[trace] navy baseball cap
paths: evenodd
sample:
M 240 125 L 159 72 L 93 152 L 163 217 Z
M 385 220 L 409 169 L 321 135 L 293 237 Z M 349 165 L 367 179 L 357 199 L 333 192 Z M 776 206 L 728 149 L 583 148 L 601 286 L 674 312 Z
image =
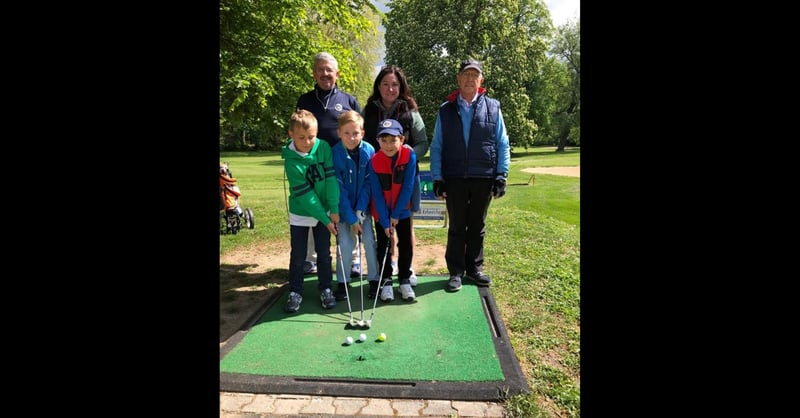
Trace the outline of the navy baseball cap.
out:
M 459 74 L 463 72 L 468 69 L 473 69 L 477 70 L 482 76 L 482 66 L 480 62 L 473 59 L 468 59 L 463 61 L 462 62 L 460 66 L 459 73 Z
M 403 129 L 400 123 L 393 119 L 386 119 L 378 123 L 379 130 L 375 138 L 385 135 L 389 135 L 398 136 L 403 134 Z

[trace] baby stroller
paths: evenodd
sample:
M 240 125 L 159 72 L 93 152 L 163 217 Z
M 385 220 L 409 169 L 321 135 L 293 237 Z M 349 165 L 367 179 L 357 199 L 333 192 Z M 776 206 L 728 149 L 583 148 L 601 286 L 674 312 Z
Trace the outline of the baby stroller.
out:
M 219 167 L 220 203 L 221 222 L 220 229 L 220 234 L 230 233 L 235 234 L 241 229 L 243 224 L 249 229 L 254 229 L 254 219 L 252 210 L 249 208 L 242 209 L 239 205 L 239 198 L 241 195 L 239 188 L 236 184 L 237 179 L 233 178 L 227 163 L 221 162 Z

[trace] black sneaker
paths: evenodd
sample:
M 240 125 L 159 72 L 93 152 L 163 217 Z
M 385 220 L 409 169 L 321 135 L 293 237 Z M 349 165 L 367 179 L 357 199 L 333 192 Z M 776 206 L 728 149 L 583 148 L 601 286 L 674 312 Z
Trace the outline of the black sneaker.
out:
M 325 309 L 330 309 L 336 306 L 336 299 L 330 289 L 328 287 L 322 291 L 320 295 L 320 299 L 322 303 L 322 307 Z
M 337 288 L 334 294 L 335 299 L 338 301 L 346 300 L 348 297 L 349 291 L 351 290 L 351 286 L 350 283 L 337 283 Z
M 483 287 L 487 287 L 491 285 L 491 278 L 483 272 L 478 272 L 474 273 L 469 273 L 465 276 L 476 283 L 476 285 Z
M 377 281 L 369 281 L 369 291 L 368 289 L 367 295 L 368 299 L 375 299 L 376 296 L 378 291 L 378 286 L 379 282 Z
M 294 292 L 290 292 L 288 299 L 284 307 L 284 311 L 288 313 L 294 313 L 298 311 L 303 297 L 299 294 Z
M 462 287 L 462 281 L 461 276 L 455 275 L 454 276 L 450 276 L 450 278 L 448 282 L 446 290 L 452 292 L 459 291 Z

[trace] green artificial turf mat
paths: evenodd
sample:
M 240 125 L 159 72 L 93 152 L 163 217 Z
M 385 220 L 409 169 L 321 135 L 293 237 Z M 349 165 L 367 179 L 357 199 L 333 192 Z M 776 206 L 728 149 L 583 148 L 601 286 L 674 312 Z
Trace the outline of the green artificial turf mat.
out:
M 298 313 L 288 314 L 283 311 L 289 287 L 254 319 L 238 341 L 229 342 L 230 347 L 221 353 L 220 369 L 222 386 L 234 391 L 246 382 L 247 391 L 271 381 L 342 382 L 379 383 L 391 386 L 414 388 L 422 382 L 437 382 L 440 391 L 447 383 L 481 385 L 489 384 L 492 399 L 501 391 L 507 390 L 508 370 L 518 380 L 518 363 L 511 366 L 501 364 L 510 357 L 498 352 L 498 346 L 508 347 L 507 340 L 498 341 L 496 319 L 487 313 L 486 298 L 481 292 L 491 295 L 486 288 L 479 288 L 466 281 L 459 292 L 445 292 L 447 276 L 418 276 L 415 302 L 406 302 L 400 299 L 398 281 L 394 279 L 395 299 L 391 303 L 378 300 L 369 329 L 350 325 L 347 301 L 338 301 L 335 308 L 326 310 L 321 307 L 316 276 L 307 276 L 304 283 L 303 301 Z M 358 279 L 351 286 L 350 301 L 355 322 L 362 318 Z M 364 297 L 363 320 L 369 320 L 373 311 L 374 300 L 367 299 L 366 292 L 368 285 L 364 279 Z M 443 398 L 470 398 L 469 394 L 447 396 L 445 392 Z M 384 342 L 376 340 L 381 332 L 388 336 Z M 348 335 L 357 341 L 349 345 L 344 343 Z M 362 332 L 368 337 L 363 343 L 357 340 Z

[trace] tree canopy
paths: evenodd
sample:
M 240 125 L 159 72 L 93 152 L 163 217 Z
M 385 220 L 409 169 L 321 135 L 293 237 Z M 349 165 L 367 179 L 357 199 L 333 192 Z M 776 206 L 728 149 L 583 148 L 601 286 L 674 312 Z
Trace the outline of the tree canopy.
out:
M 437 109 L 447 95 L 456 88 L 456 75 L 460 61 L 471 57 L 482 62 L 485 80 L 484 85 L 490 96 L 499 99 L 512 146 L 526 147 L 535 144 L 555 141 L 552 124 L 560 122 L 556 117 L 537 113 L 543 111 L 555 111 L 555 105 L 545 106 L 539 103 L 541 99 L 533 94 L 542 77 L 555 78 L 549 71 L 562 70 L 552 61 L 550 49 L 557 32 L 552 25 L 548 9 L 542 0 L 394 0 L 389 5 L 385 27 L 386 63 L 400 66 L 404 69 L 417 99 L 426 126 L 433 126 Z M 562 94 L 549 85 L 538 90 L 552 95 Z
M 312 60 L 314 53 L 328 51 L 338 59 L 340 72 L 339 87 L 355 96 L 363 106 L 372 89 L 376 63 L 380 62 L 385 42 L 385 63 L 402 66 L 428 131 L 432 133 L 437 109 L 448 94 L 457 88 L 456 75 L 460 61 L 469 57 L 482 61 L 485 79 L 484 86 L 491 96 L 500 100 L 512 147 L 546 144 L 563 146 L 580 142 L 580 20 L 554 28 L 544 0 L 395 0 L 386 2 L 390 10 L 384 15 L 368 0 L 220 0 L 220 146 L 229 149 L 251 148 L 274 149 L 285 141 L 289 115 L 295 108 L 297 97 L 313 87 Z M 386 29 L 385 35 L 379 32 L 381 21 Z
M 372 69 L 377 61 L 377 45 L 379 38 L 375 17 L 379 12 L 368 0 L 220 0 L 220 145 L 230 147 L 253 145 L 247 137 L 255 138 L 258 146 L 268 148 L 286 140 L 286 124 L 299 96 L 313 87 L 312 60 L 314 53 L 328 51 L 338 59 L 340 72 L 339 87 L 353 95 L 364 94 L 364 85 L 371 83 Z

